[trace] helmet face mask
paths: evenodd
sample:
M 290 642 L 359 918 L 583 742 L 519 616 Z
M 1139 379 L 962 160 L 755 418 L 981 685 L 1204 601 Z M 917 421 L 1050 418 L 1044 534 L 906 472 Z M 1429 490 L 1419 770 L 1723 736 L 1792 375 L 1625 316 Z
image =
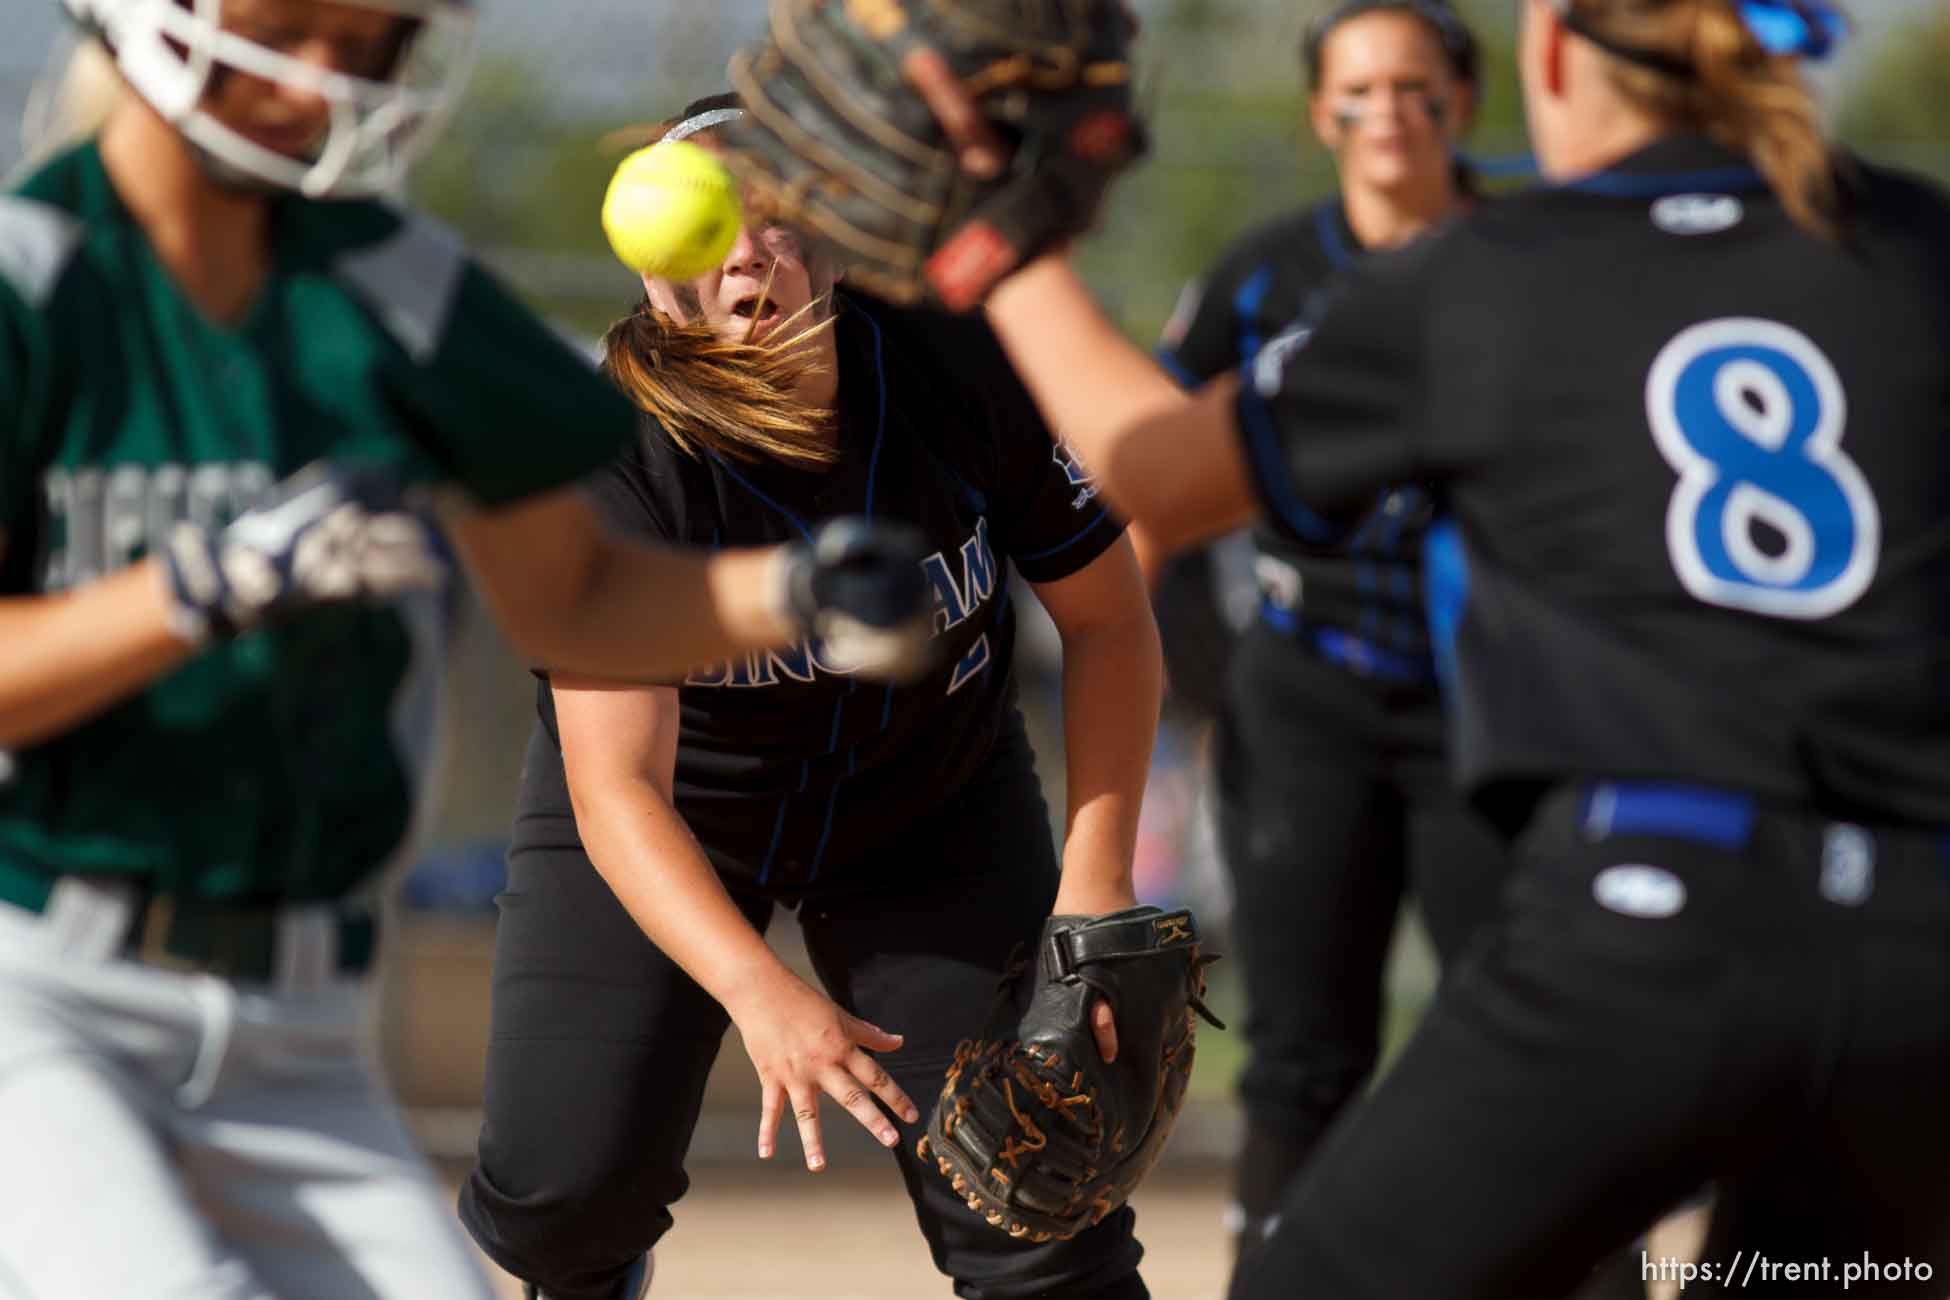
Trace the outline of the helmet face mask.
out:
M 224 26 L 226 7 L 237 0 L 63 0 L 75 18 L 105 41 L 128 84 L 205 157 L 222 180 L 297 190 L 312 197 L 365 195 L 395 190 L 442 125 L 471 67 L 474 18 L 468 0 L 330 0 L 333 4 L 385 13 L 408 25 L 389 69 L 380 77 L 366 77 L 330 70 L 252 40 Z M 260 144 L 218 118 L 209 105 L 214 91 L 231 75 L 251 77 L 312 96 L 326 105 L 325 128 L 301 156 Z M 319 0 L 285 0 L 301 9 Z

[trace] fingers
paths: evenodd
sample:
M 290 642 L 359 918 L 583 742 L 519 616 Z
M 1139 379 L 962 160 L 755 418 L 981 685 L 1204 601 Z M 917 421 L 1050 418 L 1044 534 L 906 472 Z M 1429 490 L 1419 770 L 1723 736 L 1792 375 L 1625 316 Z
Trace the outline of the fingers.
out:
M 777 1133 L 785 1092 L 773 1082 L 765 1080 L 762 1084 L 761 1112 L 757 1148 L 759 1159 L 770 1159 L 775 1152 Z
M 847 1013 L 842 1013 L 842 1025 L 849 1040 L 856 1045 L 869 1051 L 884 1052 L 898 1050 L 904 1041 L 902 1035 L 890 1033 L 871 1023 Z
M 1108 1064 L 1116 1059 L 1118 1045 L 1114 1017 L 1111 1008 L 1107 1002 L 1098 999 L 1092 1006 L 1092 1029 L 1101 1058 Z
M 891 1148 L 897 1144 L 900 1135 L 874 1102 L 873 1095 L 863 1082 L 844 1070 L 835 1070 L 822 1078 L 822 1087 L 878 1141 L 884 1146 Z
M 815 1173 L 823 1170 L 826 1164 L 818 1108 L 817 1092 L 807 1086 L 791 1090 L 792 1105 L 808 1170 Z
M 854 1079 L 866 1086 L 868 1090 L 904 1121 L 910 1123 L 918 1122 L 920 1116 L 917 1107 L 881 1065 L 863 1052 L 855 1051 L 847 1063 L 847 1069 Z
M 918 49 L 906 56 L 902 65 L 903 74 L 936 117 L 956 149 L 963 170 L 979 179 L 989 179 L 999 174 L 1008 154 L 1000 138 L 995 134 L 942 55 L 931 49 Z

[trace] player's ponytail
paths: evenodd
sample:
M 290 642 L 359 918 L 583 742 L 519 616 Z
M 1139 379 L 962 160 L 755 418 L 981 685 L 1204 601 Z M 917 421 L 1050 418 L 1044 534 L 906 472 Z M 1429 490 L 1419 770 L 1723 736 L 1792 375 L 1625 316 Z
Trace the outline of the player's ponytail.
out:
M 1765 20 L 1777 6 L 1738 0 L 1568 0 L 1567 21 L 1614 55 L 1609 71 L 1616 88 L 1635 104 L 1663 118 L 1700 130 L 1750 158 L 1793 220 L 1811 234 L 1834 238 L 1840 206 L 1838 160 L 1823 134 L 1818 107 L 1799 60 L 1833 39 L 1833 32 L 1815 23 L 1834 14 L 1825 6 L 1780 0 L 1778 14 L 1801 24 L 1798 36 L 1773 34 L 1764 42 Z
M 832 315 L 798 330 L 787 320 L 774 331 L 780 342 L 747 343 L 722 339 L 705 323 L 680 324 L 653 307 L 646 298 L 631 315 L 615 323 L 604 338 L 606 372 L 622 392 L 659 423 L 678 448 L 695 457 L 710 453 L 746 462 L 767 458 L 802 467 L 824 466 L 837 458 L 830 434 L 834 413 L 799 399 L 795 386 L 819 364 L 816 349 L 804 346 L 819 332 L 832 327 Z

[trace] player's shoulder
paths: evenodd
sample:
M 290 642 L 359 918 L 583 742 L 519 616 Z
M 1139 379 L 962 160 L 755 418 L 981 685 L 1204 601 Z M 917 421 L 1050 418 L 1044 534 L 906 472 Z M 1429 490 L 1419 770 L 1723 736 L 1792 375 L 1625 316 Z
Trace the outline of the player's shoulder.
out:
M 423 213 L 372 198 L 320 200 L 292 196 L 280 205 L 278 233 L 279 259 L 292 270 L 324 273 L 360 300 L 389 335 L 416 360 L 430 360 L 455 320 L 454 308 L 459 289 L 473 264 L 464 244 L 450 228 Z
M 1950 191 L 1934 180 L 1901 169 L 1881 165 L 1844 153 L 1839 161 L 1845 224 L 1918 236 L 1950 259 Z
M 1254 277 L 1275 278 L 1309 284 L 1322 282 L 1353 262 L 1362 252 L 1348 225 L 1340 199 L 1333 197 L 1259 223 L 1236 238 L 1218 257 L 1206 279 L 1210 291 L 1233 293 Z
M 952 313 L 927 305 L 899 305 L 855 290 L 843 289 L 836 294 L 842 330 L 864 330 L 866 343 L 872 347 L 884 374 L 909 376 L 909 383 L 900 385 L 909 401 L 923 401 L 938 397 L 941 405 L 952 408 L 957 402 L 956 394 L 981 393 L 1002 380 L 1014 381 L 1014 373 L 999 339 L 982 312 Z
M 81 145 L 57 155 L 32 171 L 0 196 L 0 282 L 31 309 L 44 307 L 83 247 L 87 224 L 100 200 L 88 178 L 91 145 Z

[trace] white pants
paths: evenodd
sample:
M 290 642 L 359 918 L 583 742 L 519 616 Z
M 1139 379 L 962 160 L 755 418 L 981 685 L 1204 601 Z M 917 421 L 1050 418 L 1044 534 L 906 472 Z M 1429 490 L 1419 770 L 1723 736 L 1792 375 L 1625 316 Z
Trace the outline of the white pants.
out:
M 363 1048 L 364 993 L 358 981 L 333 977 L 282 990 L 160 970 L 112 958 L 113 927 L 58 924 L 54 908 L 39 916 L 0 904 L 0 1300 L 488 1300 L 490 1293 L 439 1187 L 420 1158 Z

